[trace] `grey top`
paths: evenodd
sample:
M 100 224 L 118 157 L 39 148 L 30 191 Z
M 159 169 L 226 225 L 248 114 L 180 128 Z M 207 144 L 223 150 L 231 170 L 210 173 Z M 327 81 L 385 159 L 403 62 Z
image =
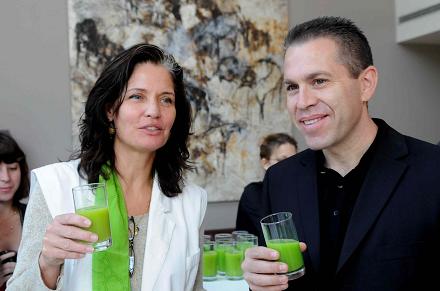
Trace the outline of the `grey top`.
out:
M 42 248 L 42 243 L 46 228 L 53 220 L 45 200 L 38 181 L 33 187 L 32 195 L 30 197 L 23 226 L 22 239 L 18 252 L 17 264 L 13 275 L 8 282 L 7 291 L 48 291 L 53 290 L 46 287 L 42 279 L 38 263 L 38 259 Z M 148 220 L 148 213 L 143 215 L 135 217 L 135 222 L 139 227 L 139 232 L 134 240 L 135 262 L 135 270 L 131 279 L 132 290 L 137 291 L 141 289 L 142 277 L 142 272 L 143 262 L 147 232 Z M 203 290 L 202 267 L 202 255 L 200 261 L 197 275 L 193 290 Z M 56 290 L 63 290 L 62 281 L 63 269 L 61 269 Z M 203 239 L 200 239 L 201 244 Z

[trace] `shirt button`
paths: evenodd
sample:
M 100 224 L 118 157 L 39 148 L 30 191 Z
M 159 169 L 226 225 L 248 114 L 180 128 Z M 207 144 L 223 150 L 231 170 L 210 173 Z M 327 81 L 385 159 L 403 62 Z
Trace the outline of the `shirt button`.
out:
M 343 185 L 337 185 L 337 188 L 342 189 L 343 187 Z
M 334 210 L 333 212 L 333 216 L 338 216 L 339 215 L 339 211 L 338 210 Z
M 325 174 L 327 172 L 323 171 L 320 171 L 320 174 Z

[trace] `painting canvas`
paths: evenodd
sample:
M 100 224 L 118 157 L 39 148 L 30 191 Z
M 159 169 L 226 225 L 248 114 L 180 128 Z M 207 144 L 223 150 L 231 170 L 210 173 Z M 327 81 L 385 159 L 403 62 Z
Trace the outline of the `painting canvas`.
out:
M 259 143 L 263 135 L 275 132 L 292 132 L 292 126 L 285 107 L 282 78 L 283 41 L 287 28 L 287 0 L 224 0 L 173 0 L 151 1 L 123 0 L 69 0 L 69 36 L 72 102 L 72 128 L 76 148 L 78 144 L 78 123 L 88 93 L 106 62 L 119 52 L 137 43 L 146 42 L 160 46 L 172 54 L 184 69 L 188 97 L 192 105 L 194 121 L 190 143 L 190 154 L 196 168 L 186 179 L 206 188 L 210 201 L 224 201 L 237 200 L 246 184 L 253 181 L 261 180 L 263 173 L 259 165 Z

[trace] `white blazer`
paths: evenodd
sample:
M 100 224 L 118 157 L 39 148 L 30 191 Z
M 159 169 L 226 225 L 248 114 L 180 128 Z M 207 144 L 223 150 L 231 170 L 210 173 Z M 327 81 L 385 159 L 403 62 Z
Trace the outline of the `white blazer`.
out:
M 207 197 L 205 190 L 195 185 L 186 185 L 181 193 L 177 197 L 169 198 L 162 193 L 155 176 L 153 187 L 150 208 L 142 278 L 142 291 L 173 290 L 192 290 L 196 278 L 200 256 L 199 239 L 201 225 L 206 211 Z M 74 212 L 74 207 L 71 189 L 76 186 L 88 183 L 78 175 L 77 168 L 79 160 L 57 163 L 39 168 L 32 171 L 32 179 L 37 179 L 41 188 L 52 217 L 62 214 Z M 71 291 L 83 291 L 92 290 L 92 255 L 87 255 L 81 260 L 65 260 L 63 279 L 63 289 Z

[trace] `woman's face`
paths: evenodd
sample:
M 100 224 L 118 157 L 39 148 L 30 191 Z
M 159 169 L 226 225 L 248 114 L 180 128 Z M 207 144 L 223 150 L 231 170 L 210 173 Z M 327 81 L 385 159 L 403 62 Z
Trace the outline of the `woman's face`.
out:
M 19 187 L 21 180 L 21 173 L 20 166 L 18 162 L 8 164 L 0 161 L 0 202 L 4 202 L 12 200 L 15 193 Z
M 289 143 L 284 143 L 273 149 L 272 153 L 271 154 L 270 159 L 265 159 L 264 157 L 261 161 L 263 168 L 266 170 L 271 166 L 282 160 L 283 160 L 297 153 L 296 147 Z
M 117 113 L 109 112 L 107 117 L 114 122 L 116 130 L 115 143 L 115 151 L 124 150 L 140 152 L 154 152 L 165 145 L 170 136 L 172 127 L 176 116 L 174 84 L 171 76 L 168 70 L 163 66 L 150 63 L 139 63 L 135 67 L 127 85 L 127 90 L 122 103 Z

